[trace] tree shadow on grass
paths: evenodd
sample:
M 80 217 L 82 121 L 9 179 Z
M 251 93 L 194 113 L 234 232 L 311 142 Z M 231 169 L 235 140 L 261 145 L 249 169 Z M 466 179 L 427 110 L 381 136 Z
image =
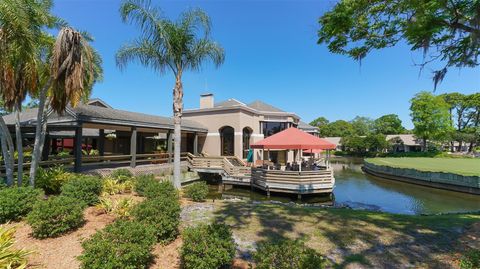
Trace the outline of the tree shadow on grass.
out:
M 337 267 L 342 268 L 351 263 L 360 263 L 368 266 L 367 261 L 375 267 L 392 268 L 398 268 L 422 265 L 426 265 L 430 268 L 447 268 L 452 267 L 450 263 L 438 259 L 439 255 L 449 255 L 454 251 L 453 246 L 461 234 L 462 230 L 475 221 L 475 217 L 469 220 L 464 215 L 432 216 L 405 216 L 374 212 L 330 209 L 326 214 L 318 215 L 318 220 L 324 223 L 318 233 L 337 245 L 343 257 L 343 261 Z M 360 257 L 364 257 L 364 262 L 360 261 Z M 350 259 L 354 254 L 355 259 Z
M 328 209 L 308 208 L 289 205 L 261 204 L 249 202 L 225 202 L 216 213 L 216 220 L 226 223 L 245 236 L 255 244 L 265 241 L 272 241 L 288 238 L 294 239 L 303 238 L 312 243 L 321 244 L 328 243 L 319 247 L 327 248 L 323 253 L 331 262 L 336 263 L 335 268 L 344 268 L 351 264 L 358 264 L 365 267 L 386 268 L 399 268 L 421 266 L 426 266 L 430 268 L 447 268 L 452 267 L 450 263 L 438 259 L 439 254 L 447 257 L 455 250 L 453 246 L 457 243 L 460 235 L 470 224 L 480 221 L 480 216 L 476 215 L 414 216 L 399 215 L 367 211 L 359 211 L 344 209 Z M 248 257 L 252 254 L 247 252 L 242 254 Z M 340 256 L 335 257 L 336 253 Z

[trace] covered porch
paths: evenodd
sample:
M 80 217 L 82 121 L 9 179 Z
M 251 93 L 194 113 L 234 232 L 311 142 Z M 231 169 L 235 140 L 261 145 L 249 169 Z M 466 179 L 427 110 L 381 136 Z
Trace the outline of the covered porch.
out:
M 278 192 L 298 194 L 300 199 L 302 194 L 330 193 L 333 191 L 335 180 L 329 161 L 330 155 L 330 150 L 335 149 L 336 145 L 295 128 L 289 128 L 256 143 L 250 146 L 253 149 L 259 150 L 261 158 L 255 161 L 252 170 L 251 184 L 255 187 L 266 191 L 268 196 L 272 192 Z M 278 158 L 275 160 L 270 159 L 271 151 L 282 152 L 287 156 L 282 163 L 278 163 Z M 304 156 L 306 152 L 308 156 Z
M 56 165 L 63 165 L 77 172 L 84 171 L 90 168 L 128 166 L 132 168 L 143 164 L 161 164 L 173 162 L 173 122 L 171 118 L 150 115 L 114 109 L 103 103 L 91 102 L 69 109 L 61 116 L 51 112 L 47 123 L 47 131 L 40 166 L 45 167 Z M 195 154 L 201 151 L 207 132 L 205 128 L 197 123 L 186 120 L 182 122 L 182 133 L 181 158 L 185 161 L 188 152 Z M 33 148 L 37 109 L 27 109 L 21 113 L 20 118 L 25 157 L 24 166 L 28 170 L 30 163 L 29 153 Z M 15 138 L 13 115 L 8 115 L 3 117 L 12 133 L 12 138 Z M 4 173 L 4 167 L 0 166 L 0 173 Z

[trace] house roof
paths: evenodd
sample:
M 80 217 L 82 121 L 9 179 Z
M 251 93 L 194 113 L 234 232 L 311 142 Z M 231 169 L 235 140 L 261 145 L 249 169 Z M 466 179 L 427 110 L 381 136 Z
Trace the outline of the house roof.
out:
M 396 134 L 392 135 L 387 135 L 386 138 L 387 141 L 392 139 L 396 137 L 398 137 L 402 140 L 404 145 L 411 146 L 420 146 L 421 144 L 419 140 L 412 134 Z
M 282 110 L 271 105 L 266 103 L 259 100 L 257 100 L 247 105 L 249 107 L 256 110 L 264 112 L 286 112 Z
M 287 112 L 273 106 L 262 101 L 258 100 L 248 104 L 246 104 L 234 98 L 232 98 L 216 103 L 213 107 L 209 108 L 184 109 L 184 115 L 190 115 L 194 113 L 201 112 L 206 112 L 221 111 L 233 109 L 241 109 L 258 114 L 277 116 L 290 116 L 299 119 L 298 115 L 292 112 Z
M 331 149 L 335 149 L 336 145 L 329 142 L 325 140 L 312 135 L 294 127 L 291 127 L 266 138 L 251 145 L 251 148 L 264 149 L 299 149 L 303 150 L 308 149 L 320 149 L 324 150 Z
M 308 123 L 301 121 L 299 121 L 298 124 L 297 128 L 298 128 L 307 132 L 313 132 L 317 133 L 319 132 L 317 127 L 310 125 Z
M 60 125 L 67 122 L 78 121 L 89 123 L 95 123 L 117 125 L 153 128 L 166 129 L 173 129 L 174 124 L 172 118 L 146 114 L 110 108 L 96 105 L 80 104 L 74 108 L 68 107 L 64 115 L 59 115 L 55 113 L 51 112 L 48 122 L 50 124 Z M 20 115 L 20 121 L 22 125 L 34 125 L 36 121 L 38 109 L 36 108 L 23 110 Z M 207 128 L 197 122 L 185 119 L 182 119 L 182 130 L 190 131 L 207 132 Z M 13 113 L 3 117 L 7 125 L 14 125 L 15 121 Z

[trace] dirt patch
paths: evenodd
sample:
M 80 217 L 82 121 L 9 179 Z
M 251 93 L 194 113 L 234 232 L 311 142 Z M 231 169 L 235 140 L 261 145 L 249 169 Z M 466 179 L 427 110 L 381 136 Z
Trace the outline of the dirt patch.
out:
M 155 257 L 153 264 L 149 268 L 170 269 L 175 269 L 180 268 L 180 249 L 182 245 L 182 241 L 181 238 L 177 238 L 176 240 L 167 245 L 163 245 L 157 244 L 154 248 L 153 253 Z
M 84 239 L 88 238 L 98 230 L 102 229 L 114 220 L 114 217 L 104 214 L 100 214 L 98 210 L 92 207 L 86 209 L 84 214 L 86 222 L 82 227 L 72 232 L 57 238 L 51 238 L 39 240 L 32 237 L 30 226 L 24 222 L 9 224 L 17 227 L 16 236 L 16 240 L 15 247 L 22 248 L 35 251 L 35 253 L 29 256 L 29 268 L 43 268 L 54 269 L 79 268 L 79 262 L 76 258 L 82 251 L 81 243 Z

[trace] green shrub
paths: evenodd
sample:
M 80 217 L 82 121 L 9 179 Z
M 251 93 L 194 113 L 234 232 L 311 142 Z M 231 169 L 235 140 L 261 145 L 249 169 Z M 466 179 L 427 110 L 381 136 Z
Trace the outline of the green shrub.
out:
M 288 269 L 292 268 L 305 269 L 318 269 L 325 268 L 326 264 L 326 260 L 314 250 L 305 246 L 303 242 L 296 240 L 281 240 L 277 242 L 273 242 L 260 243 L 256 251 L 253 256 L 257 269 Z
M 461 269 L 476 269 L 480 268 L 480 250 L 476 249 L 471 249 L 473 250 L 468 251 L 461 259 L 459 264 Z
M 57 166 L 52 168 L 47 169 L 39 168 L 35 180 L 35 187 L 43 189 L 47 195 L 54 195 L 59 194 L 63 185 L 71 179 L 73 178 L 73 174 L 65 170 L 63 166 Z
M 185 269 L 213 269 L 227 267 L 231 264 L 235 255 L 235 243 L 232 237 L 232 233 L 229 228 L 229 227 L 223 224 L 212 224 L 210 225 L 202 224 L 195 227 L 186 228 L 183 233 L 183 244 L 181 250 L 181 258 Z
M 61 189 L 61 195 L 64 196 L 75 198 L 83 202 L 87 205 L 93 205 L 99 202 L 99 196 L 102 192 L 103 183 L 100 178 L 92 176 L 82 175 L 76 175 L 76 177 L 65 184 Z
M 22 217 L 27 215 L 32 209 L 35 203 L 40 200 L 43 196 L 43 191 L 29 187 L 8 187 L 0 190 L 0 223 L 4 223 L 10 221 L 14 221 L 18 220 Z
M 106 194 L 112 195 L 120 193 L 130 193 L 134 187 L 134 183 L 131 178 L 122 182 L 121 181 L 114 178 L 108 177 L 104 178 L 103 179 L 103 193 Z
M 159 242 L 166 243 L 175 239 L 178 234 L 178 228 L 180 221 L 180 214 L 181 208 L 178 199 L 172 199 L 169 197 L 160 197 L 156 198 L 148 199 L 136 205 L 130 214 L 138 221 L 145 223 L 154 227 L 157 239 Z
M 31 254 L 32 252 L 23 249 L 21 250 L 14 248 L 15 238 L 15 228 L 13 227 L 7 228 L 0 225 L 0 268 L 15 268 L 19 269 L 22 268 L 26 268 L 27 264 L 27 256 Z
M 129 180 L 133 178 L 133 176 L 132 172 L 127 169 L 123 168 L 119 169 L 117 169 L 112 172 L 110 176 L 111 177 L 119 181 L 119 182 L 123 182 Z
M 185 193 L 186 197 L 198 202 L 203 201 L 205 200 L 208 194 L 209 190 L 207 183 L 203 181 L 201 182 L 196 182 L 189 185 L 185 187 Z
M 155 181 L 157 182 L 148 185 L 144 192 L 144 196 L 148 198 L 168 197 L 170 199 L 174 200 L 178 200 L 179 196 L 178 197 L 178 192 L 174 186 L 170 181 Z
M 148 174 L 150 175 L 143 175 L 137 176 L 135 180 L 134 189 L 137 193 L 139 195 L 144 196 L 145 192 L 146 189 L 152 184 L 154 184 L 158 182 L 152 174 Z
M 34 237 L 39 238 L 55 237 L 79 227 L 84 223 L 83 206 L 77 199 L 64 196 L 58 196 L 56 197 L 52 197 L 46 200 L 36 203 L 32 211 L 28 214 L 27 219 L 28 224 L 32 227 Z
M 138 222 L 119 220 L 105 227 L 105 229 L 99 231 L 90 238 L 82 243 L 84 250 L 82 254 L 79 258 L 81 262 L 81 268 L 88 269 L 111 268 L 109 269 L 138 268 L 147 268 L 151 262 L 153 257 L 151 253 L 152 248 L 156 240 L 153 227 Z
M 178 192 L 170 181 L 159 181 L 155 179 L 153 175 L 143 175 L 136 178 L 135 183 L 135 190 L 138 195 L 144 196 L 148 198 L 165 197 L 169 197 L 172 199 L 178 199 Z

